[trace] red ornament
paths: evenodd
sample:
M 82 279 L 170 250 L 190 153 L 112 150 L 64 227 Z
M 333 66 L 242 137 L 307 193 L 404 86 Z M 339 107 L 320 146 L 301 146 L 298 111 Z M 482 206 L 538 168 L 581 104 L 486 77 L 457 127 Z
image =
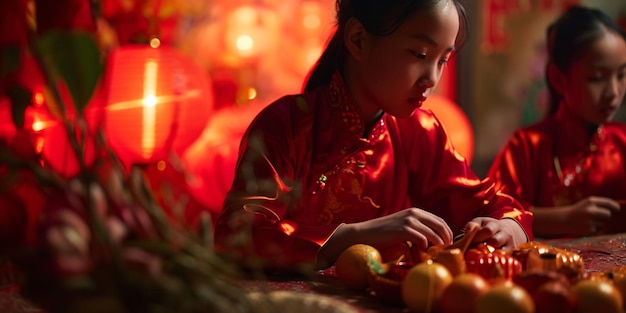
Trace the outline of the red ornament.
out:
M 489 245 L 483 244 L 469 250 L 465 253 L 466 271 L 477 274 L 488 280 L 512 280 L 513 277 L 522 271 L 522 266 L 518 259 L 500 249 L 496 249 Z
M 213 95 L 209 79 L 199 66 L 181 52 L 171 47 L 164 47 L 153 48 L 147 45 L 127 45 L 114 50 L 108 55 L 103 90 L 105 102 L 103 109 L 104 129 L 108 143 L 118 154 L 122 161 L 127 164 L 140 163 L 152 163 L 166 159 L 171 152 L 179 154 L 197 139 L 205 127 L 213 109 Z

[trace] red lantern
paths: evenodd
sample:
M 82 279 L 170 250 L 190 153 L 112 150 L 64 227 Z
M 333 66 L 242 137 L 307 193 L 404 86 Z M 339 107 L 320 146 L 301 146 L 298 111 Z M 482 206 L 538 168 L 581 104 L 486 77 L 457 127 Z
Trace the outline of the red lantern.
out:
M 44 104 L 35 104 L 27 109 L 25 115 L 26 122 L 31 129 L 36 152 L 41 156 L 44 167 L 49 167 L 58 173 L 62 176 L 67 178 L 75 176 L 81 169 L 77 156 L 69 140 L 68 134 L 64 124 L 50 113 Z M 96 155 L 96 150 L 94 141 L 90 134 L 78 135 L 82 132 L 76 129 L 75 135 L 79 145 L 82 147 L 82 160 L 86 166 L 92 165 Z
M 468 164 L 470 164 L 473 156 L 474 144 L 473 130 L 471 124 L 464 112 L 456 103 L 442 96 L 432 95 L 424 102 L 423 107 L 432 111 L 445 127 L 449 137 L 457 151 L 466 159 Z
M 170 152 L 180 153 L 197 139 L 206 125 L 213 108 L 213 96 L 208 77 L 192 60 L 174 48 L 165 46 L 154 48 L 147 45 L 127 45 L 112 51 L 108 57 L 104 81 L 104 129 L 108 143 L 118 154 L 122 161 L 128 164 L 139 163 L 152 163 L 166 159 Z

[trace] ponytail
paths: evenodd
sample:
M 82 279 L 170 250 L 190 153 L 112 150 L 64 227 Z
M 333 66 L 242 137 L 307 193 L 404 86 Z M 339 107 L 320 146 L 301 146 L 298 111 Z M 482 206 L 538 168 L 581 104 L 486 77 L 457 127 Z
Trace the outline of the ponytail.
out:
M 345 51 L 345 47 L 343 41 L 343 33 L 344 35 L 343 27 L 337 27 L 325 48 L 325 49 L 315 65 L 309 73 L 305 80 L 304 91 L 310 91 L 318 87 L 329 84 L 334 73 L 338 70 L 343 70 Z

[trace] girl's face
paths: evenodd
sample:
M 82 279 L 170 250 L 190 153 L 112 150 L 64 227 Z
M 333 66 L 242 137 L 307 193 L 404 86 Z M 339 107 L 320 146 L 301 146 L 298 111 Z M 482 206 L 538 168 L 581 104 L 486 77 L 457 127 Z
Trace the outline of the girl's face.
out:
M 427 11 L 423 10 L 418 12 L 404 23 L 394 32 L 387 36 L 375 36 L 368 34 L 362 53 L 350 71 L 350 85 L 352 93 L 361 108 L 363 116 L 367 119 L 373 117 L 377 111 L 382 110 L 392 115 L 400 117 L 408 117 L 418 108 L 429 95 L 438 82 L 455 47 L 455 42 L 459 29 L 459 16 L 453 1 L 443 0 L 436 8 Z
M 626 90 L 626 41 L 616 33 L 607 30 L 604 35 L 595 41 L 574 60 L 566 73 L 561 73 L 562 86 L 561 91 L 563 95 L 565 109 L 591 124 L 597 125 L 611 120 L 623 101 Z

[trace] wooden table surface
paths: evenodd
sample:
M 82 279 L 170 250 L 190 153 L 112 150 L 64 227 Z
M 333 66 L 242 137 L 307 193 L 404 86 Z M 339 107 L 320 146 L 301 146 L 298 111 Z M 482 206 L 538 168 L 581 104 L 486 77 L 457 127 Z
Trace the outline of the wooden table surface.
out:
M 295 292 L 317 295 L 319 299 L 327 299 L 331 301 L 339 301 L 353 312 L 361 313 L 380 312 L 386 313 L 409 312 L 408 309 L 382 302 L 367 293 L 349 290 L 340 283 L 334 274 L 334 268 L 323 271 L 317 272 L 311 277 L 302 278 L 276 277 L 259 280 L 245 280 L 241 282 L 242 288 L 254 292 L 278 291 Z M 542 241 L 553 246 L 570 250 L 581 255 L 585 264 L 585 270 L 589 272 L 602 272 L 619 265 L 626 265 L 626 233 L 607 235 L 574 239 L 565 239 Z M 0 312 L 13 313 L 44 313 L 43 311 L 31 305 L 20 297 L 17 289 L 5 288 L 0 290 Z M 298 313 L 307 313 L 304 308 Z M 334 310 L 339 313 L 344 311 Z

